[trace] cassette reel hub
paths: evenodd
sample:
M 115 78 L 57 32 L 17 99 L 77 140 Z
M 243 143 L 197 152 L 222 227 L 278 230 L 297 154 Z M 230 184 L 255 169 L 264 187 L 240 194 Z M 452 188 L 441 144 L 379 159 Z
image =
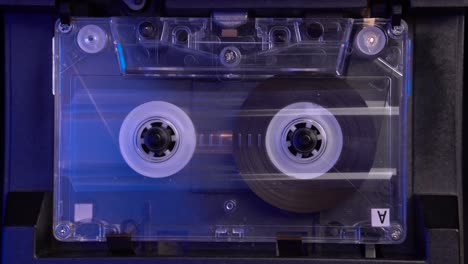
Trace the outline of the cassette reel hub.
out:
M 159 162 L 166 159 L 170 157 L 177 151 L 178 143 L 178 135 L 177 131 L 173 125 L 169 121 L 162 119 L 155 119 L 144 123 L 140 129 L 137 138 L 136 145 L 140 152 L 143 157 L 152 161 Z
M 119 136 L 119 143 L 121 154 L 129 166 L 138 173 L 151 178 L 159 178 L 171 176 L 184 168 L 190 161 L 195 150 L 196 143 L 195 128 L 190 118 L 182 109 L 171 103 L 160 101 L 152 101 L 138 106 L 129 113 L 121 125 Z
M 328 110 L 317 104 L 310 102 L 297 102 L 289 105 L 280 110 L 272 119 L 268 127 L 266 134 L 266 147 L 267 153 L 272 163 L 282 172 L 290 177 L 300 179 L 312 179 L 320 176 L 330 170 L 338 159 L 342 150 L 343 138 L 340 125 L 334 116 Z M 327 133 L 333 141 L 327 142 Z
M 292 160 L 300 162 L 309 162 L 318 158 L 324 151 L 326 144 L 326 137 L 325 132 L 322 127 L 315 121 L 307 119 L 298 119 L 289 124 L 283 131 L 283 150 Z

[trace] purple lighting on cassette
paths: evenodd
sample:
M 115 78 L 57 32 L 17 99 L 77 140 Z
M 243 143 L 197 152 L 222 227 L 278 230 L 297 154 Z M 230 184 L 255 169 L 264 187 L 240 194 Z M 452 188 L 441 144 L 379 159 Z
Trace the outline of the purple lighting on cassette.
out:
M 410 77 L 407 26 L 396 34 L 388 29 L 392 21 L 385 19 L 322 18 L 264 18 L 250 19 L 244 16 L 218 18 L 113 17 L 109 18 L 75 18 L 66 32 L 57 24 L 54 41 L 54 89 L 55 93 L 54 234 L 59 241 L 105 241 L 108 234 L 127 234 L 135 241 L 276 242 L 279 234 L 300 234 L 303 243 L 350 243 L 395 244 L 403 242 L 407 231 L 405 190 L 406 176 L 407 85 Z

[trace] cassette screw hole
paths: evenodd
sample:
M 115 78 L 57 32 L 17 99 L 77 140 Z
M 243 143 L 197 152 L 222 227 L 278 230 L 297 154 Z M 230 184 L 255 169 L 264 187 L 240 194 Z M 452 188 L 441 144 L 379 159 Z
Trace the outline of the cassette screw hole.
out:
M 399 226 L 393 226 L 390 232 L 390 236 L 392 240 L 397 241 L 401 239 L 402 239 L 403 235 L 403 231 L 401 227 Z
M 56 227 L 55 231 L 56 235 L 61 238 L 68 238 L 71 234 L 71 229 L 68 225 L 64 224 L 60 224 Z
M 396 36 L 398 36 L 402 35 L 405 29 L 406 28 L 402 25 L 398 26 L 393 26 L 391 30 L 391 33 Z
M 58 28 L 59 32 L 64 33 L 69 33 L 71 31 L 72 27 L 70 24 L 64 24 L 60 23 L 58 26 Z
M 232 50 L 227 50 L 224 55 L 224 58 L 226 62 L 231 63 L 235 62 L 237 60 L 237 56 L 235 52 Z
M 224 208 L 226 212 L 233 212 L 236 208 L 236 202 L 233 200 L 229 200 L 224 203 Z
M 222 51 L 220 55 L 220 58 L 221 62 L 223 65 L 231 67 L 236 66 L 240 63 L 241 59 L 241 54 L 239 50 L 237 48 L 233 47 L 225 47 Z
M 323 25 L 317 22 L 313 22 L 308 25 L 306 31 L 307 36 L 311 39 L 318 39 L 323 35 L 324 31 Z
M 157 28 L 150 22 L 144 22 L 140 24 L 139 28 L 139 32 L 141 36 L 147 39 L 155 38 L 155 37 L 157 33 Z

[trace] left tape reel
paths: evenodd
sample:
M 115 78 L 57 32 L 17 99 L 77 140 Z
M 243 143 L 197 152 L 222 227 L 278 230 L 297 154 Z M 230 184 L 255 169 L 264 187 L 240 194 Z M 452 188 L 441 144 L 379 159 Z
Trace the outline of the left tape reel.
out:
M 161 178 L 170 176 L 177 173 L 185 167 L 191 159 L 195 150 L 196 142 L 195 128 L 189 116 L 180 108 L 170 103 L 161 101 L 152 101 L 141 105 L 132 110 L 123 121 L 120 131 L 119 138 L 120 151 L 127 164 L 135 171 L 145 176 L 153 178 Z

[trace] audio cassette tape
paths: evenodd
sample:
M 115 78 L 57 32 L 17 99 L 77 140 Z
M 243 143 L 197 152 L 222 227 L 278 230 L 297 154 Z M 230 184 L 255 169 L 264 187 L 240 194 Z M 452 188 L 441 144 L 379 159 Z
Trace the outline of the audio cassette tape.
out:
M 306 242 L 401 244 L 406 235 L 407 135 L 407 100 L 410 90 L 410 48 L 406 23 L 394 28 L 388 19 L 314 18 L 258 18 L 254 19 L 128 17 L 94 18 L 75 17 L 70 25 L 57 24 L 54 38 L 55 166 L 53 234 L 60 241 L 105 241 L 109 235 L 126 235 L 137 241 L 273 242 L 283 235 L 296 237 Z

